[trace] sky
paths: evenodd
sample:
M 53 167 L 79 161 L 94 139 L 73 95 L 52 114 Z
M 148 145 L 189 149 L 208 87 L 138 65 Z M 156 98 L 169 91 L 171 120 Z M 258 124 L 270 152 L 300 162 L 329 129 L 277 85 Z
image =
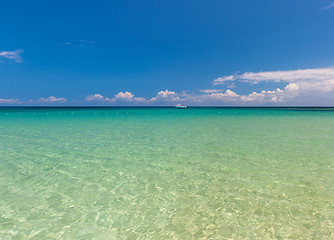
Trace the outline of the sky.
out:
M 180 103 L 191 106 L 334 106 L 334 0 L 252 0 L 167 0 L 97 0 L 63 1 L 12 0 L 1 2 L 0 27 L 0 106 L 17 105 L 52 106 L 74 105 L 105 105 L 109 106 L 134 105 L 166 105 L 170 106 Z

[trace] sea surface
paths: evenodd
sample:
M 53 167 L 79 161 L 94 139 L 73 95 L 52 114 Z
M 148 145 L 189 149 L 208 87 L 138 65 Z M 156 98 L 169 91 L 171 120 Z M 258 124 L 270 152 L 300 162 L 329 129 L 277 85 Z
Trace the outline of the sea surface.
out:
M 326 108 L 189 108 L 185 109 L 163 108 L 0 108 L 0 239 L 224 239 L 334 239 L 334 109 Z

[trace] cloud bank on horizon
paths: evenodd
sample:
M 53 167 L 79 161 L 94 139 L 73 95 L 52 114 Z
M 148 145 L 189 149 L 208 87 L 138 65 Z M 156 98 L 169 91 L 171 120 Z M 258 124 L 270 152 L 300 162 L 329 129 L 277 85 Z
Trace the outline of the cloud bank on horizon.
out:
M 47 98 L 43 98 L 43 97 L 39 99 L 35 100 L 30 99 L 29 102 L 30 103 L 63 103 L 67 102 L 67 99 L 62 97 L 58 98 L 54 97 L 55 96 L 51 96 Z
M 173 105 L 180 103 L 191 105 L 287 105 L 317 105 L 334 106 L 334 67 L 326 67 L 328 68 L 307 69 L 279 71 L 248 72 L 241 74 L 235 74 L 218 78 L 213 81 L 213 86 L 222 86 L 222 89 L 203 89 L 197 92 L 185 91 L 177 93 L 177 92 L 168 90 L 160 91 L 152 98 L 137 97 L 132 93 L 128 91 L 120 92 L 111 97 L 104 96 L 98 93 L 96 93 L 86 96 L 85 99 L 77 100 L 81 105 Z M 238 82 L 242 82 L 256 85 L 262 82 L 282 83 L 286 83 L 285 88 L 265 89 L 259 92 L 252 92 L 248 94 L 238 94 L 238 89 L 232 91 L 228 86 Z M 37 104 L 64 104 L 68 103 L 67 99 L 63 97 L 56 97 L 52 96 L 47 98 L 42 98 L 35 100 L 31 100 L 25 103 Z M 0 104 L 23 104 L 26 102 L 16 99 L 0 99 Z
M 282 82 L 287 84 L 284 89 L 277 89 L 273 91 L 263 91 L 260 93 L 253 92 L 247 96 L 242 96 L 241 99 L 248 101 L 253 101 L 260 100 L 261 102 L 274 103 L 279 102 L 277 103 L 304 104 L 309 103 L 309 99 L 316 100 L 315 104 L 321 103 L 322 104 L 332 105 L 334 86 L 334 67 L 327 67 L 329 68 L 306 69 L 283 71 L 268 71 L 253 73 L 255 72 L 248 72 L 241 74 L 235 74 L 228 76 L 221 77 L 213 81 L 213 85 L 220 85 L 229 84 L 232 82 L 244 82 L 254 84 L 258 84 L 261 82 L 270 82 L 277 83 Z

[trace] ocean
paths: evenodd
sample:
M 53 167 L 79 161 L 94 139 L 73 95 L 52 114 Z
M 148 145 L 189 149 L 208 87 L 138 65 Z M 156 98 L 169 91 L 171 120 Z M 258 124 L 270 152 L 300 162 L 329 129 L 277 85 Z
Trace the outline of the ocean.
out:
M 1 107 L 0 112 L 0 239 L 230 239 L 334 239 L 334 108 L 189 108 L 185 109 L 165 108 L 29 108 Z

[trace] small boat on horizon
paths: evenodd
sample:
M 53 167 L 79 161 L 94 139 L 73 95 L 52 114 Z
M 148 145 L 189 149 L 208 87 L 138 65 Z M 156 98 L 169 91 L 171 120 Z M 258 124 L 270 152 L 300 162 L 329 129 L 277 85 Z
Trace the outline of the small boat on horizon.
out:
M 188 107 L 182 104 L 178 104 L 174 107 L 177 108 L 179 108 L 184 109 Z

